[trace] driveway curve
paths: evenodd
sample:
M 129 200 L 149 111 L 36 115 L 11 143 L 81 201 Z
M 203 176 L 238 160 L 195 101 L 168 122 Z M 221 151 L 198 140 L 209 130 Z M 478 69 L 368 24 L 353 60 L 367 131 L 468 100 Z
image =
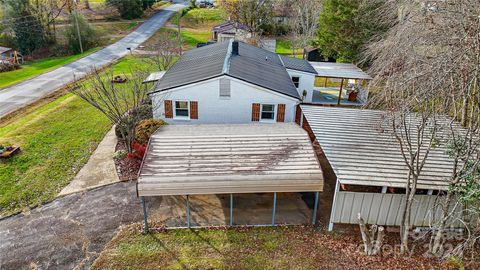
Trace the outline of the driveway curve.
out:
M 140 202 L 136 195 L 135 182 L 122 182 L 98 188 L 85 192 L 81 192 L 65 196 L 32 210 L 30 214 L 20 214 L 0 220 L 0 269 L 88 269 L 101 251 L 116 233 L 119 226 L 141 221 L 143 217 Z
M 160 11 L 148 19 L 138 28 L 117 42 L 87 56 L 73 62 L 10 87 L 6 88 L 0 90 L 0 118 L 14 111 L 32 103 L 52 93 L 78 78 L 82 78 L 90 72 L 93 67 L 99 68 L 107 65 L 124 56 L 129 53 L 128 48 L 135 49 L 150 37 L 165 24 L 168 19 L 179 10 L 185 7 L 184 1 L 174 1 L 181 3 L 171 5 Z

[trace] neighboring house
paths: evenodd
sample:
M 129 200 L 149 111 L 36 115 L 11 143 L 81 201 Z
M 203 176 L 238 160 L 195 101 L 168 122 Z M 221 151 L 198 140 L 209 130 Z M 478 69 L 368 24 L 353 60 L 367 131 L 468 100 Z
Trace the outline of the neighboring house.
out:
M 0 46 L 0 60 L 5 60 L 10 59 L 12 54 L 13 54 L 14 50 L 12 48 L 4 47 Z
M 13 62 L 20 63 L 18 64 L 23 64 L 23 56 L 19 53 L 14 50 L 14 49 L 7 47 L 0 46 L 0 60 L 8 61 Z
M 248 26 L 245 25 L 238 22 L 233 21 L 229 21 L 213 27 L 212 32 L 212 38 L 214 41 L 221 42 L 227 41 L 235 39 L 240 41 L 247 42 L 252 36 L 249 30 Z
M 328 57 L 323 56 L 319 49 L 318 48 L 306 47 L 305 46 L 303 54 L 303 58 L 307 60 L 307 61 L 318 62 L 336 62 L 336 60 L 334 58 Z
M 159 118 L 171 124 L 214 124 L 226 123 L 230 124 L 258 122 L 270 123 L 281 122 L 294 122 L 296 106 L 301 102 L 303 90 L 307 91 L 307 97 L 312 94 L 315 71 L 308 62 L 301 59 L 285 57 L 245 43 L 236 41 L 229 41 L 191 50 L 183 54 L 180 58 L 164 75 L 155 85 L 149 94 L 152 99 L 154 109 L 153 113 L 155 118 Z

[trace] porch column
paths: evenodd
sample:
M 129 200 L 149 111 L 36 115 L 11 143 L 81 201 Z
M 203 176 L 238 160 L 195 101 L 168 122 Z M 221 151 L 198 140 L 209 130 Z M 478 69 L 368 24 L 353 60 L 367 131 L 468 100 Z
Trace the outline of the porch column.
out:
M 344 79 L 342 77 L 341 82 L 341 83 L 340 87 L 338 100 L 337 105 L 340 105 L 341 101 L 342 92 L 343 88 Z
M 314 225 L 316 224 L 316 220 L 318 207 L 319 191 L 315 192 L 315 199 L 313 212 L 312 223 Z
M 186 206 L 187 222 L 187 227 L 189 228 L 191 227 L 190 220 L 190 208 L 189 199 L 189 195 L 186 195 Z
M 148 221 L 147 210 L 144 196 L 141 196 L 140 198 L 143 210 L 144 220 L 144 233 L 148 233 L 149 231 L 148 225 Z
M 272 215 L 272 226 L 276 225 L 275 224 L 276 207 L 277 194 L 275 191 L 274 194 L 273 206 Z
M 338 179 L 336 181 L 336 185 L 334 193 L 333 201 L 332 205 L 330 218 L 329 222 L 328 231 L 332 231 L 333 229 L 333 219 L 335 211 L 336 205 L 336 200 L 337 194 L 339 191 L 340 185 Z
M 230 197 L 230 208 L 229 223 L 231 227 L 233 224 L 233 195 L 231 192 Z

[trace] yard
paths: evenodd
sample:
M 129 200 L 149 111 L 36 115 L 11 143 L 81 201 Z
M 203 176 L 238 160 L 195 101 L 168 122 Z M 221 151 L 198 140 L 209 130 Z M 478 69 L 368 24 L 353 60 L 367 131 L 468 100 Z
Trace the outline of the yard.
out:
M 107 118 L 96 109 L 79 98 L 69 93 L 58 98 L 54 101 L 13 117 L 0 125 L 0 145 L 16 145 L 21 147 L 21 153 L 11 159 L 0 161 L 0 217 L 8 215 L 51 200 L 69 183 L 80 169 L 87 161 L 93 151 L 112 125 Z M 144 62 L 127 56 L 114 66 L 114 73 L 128 73 L 131 65 L 144 65 Z
M 387 255 L 367 257 L 362 254 L 360 245 L 361 241 L 358 234 L 351 235 L 343 234 L 327 234 L 312 227 L 280 227 L 190 230 L 186 229 L 165 231 L 146 235 L 139 232 L 139 226 L 134 227 L 130 226 L 122 230 L 107 246 L 93 265 L 91 269 L 361 269 L 428 269 L 449 268 L 448 265 L 441 266 L 436 260 L 418 255 L 414 257 L 406 256 Z
M 205 43 L 212 37 L 211 28 L 215 25 L 222 23 L 226 20 L 226 16 L 222 10 L 218 9 L 191 9 L 181 19 L 181 34 L 184 49 L 191 49 L 196 47 L 197 43 Z M 169 21 L 167 26 L 156 32 L 154 36 L 147 41 L 144 45 L 149 49 L 149 47 L 155 46 L 162 34 L 166 32 L 170 34 L 172 38 L 176 38 L 177 24 L 177 16 L 173 16 Z
M 49 58 L 27 62 L 26 64 L 22 65 L 22 68 L 14 71 L 6 72 L 1 73 L 0 80 L 0 89 L 7 87 L 33 77 L 49 71 L 61 66 L 67 64 L 98 50 L 98 48 L 94 48 L 82 54 L 60 57 Z

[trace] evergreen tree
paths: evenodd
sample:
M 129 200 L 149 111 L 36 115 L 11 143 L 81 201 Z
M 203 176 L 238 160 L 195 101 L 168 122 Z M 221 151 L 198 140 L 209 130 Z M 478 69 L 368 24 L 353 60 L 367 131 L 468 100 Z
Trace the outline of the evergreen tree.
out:
M 371 40 L 374 36 L 380 35 L 388 29 L 387 24 L 379 22 L 376 18 L 378 9 L 384 2 L 376 0 L 371 1 L 355 0 L 324 0 L 323 5 L 323 10 L 320 16 L 318 35 L 316 43 L 324 56 L 336 58 L 340 62 L 347 62 L 358 61 L 365 44 Z
M 5 9 L 6 17 L 9 18 L 10 25 L 15 35 L 14 40 L 16 46 L 22 54 L 31 55 L 34 50 L 45 46 L 45 30 L 39 19 L 31 12 L 31 8 L 29 0 L 3 0 L 2 4 Z
M 122 18 L 127 19 L 133 19 L 138 18 L 142 16 L 144 11 L 145 10 L 152 7 L 155 3 L 160 0 L 106 0 L 107 4 L 116 8 L 120 14 Z

